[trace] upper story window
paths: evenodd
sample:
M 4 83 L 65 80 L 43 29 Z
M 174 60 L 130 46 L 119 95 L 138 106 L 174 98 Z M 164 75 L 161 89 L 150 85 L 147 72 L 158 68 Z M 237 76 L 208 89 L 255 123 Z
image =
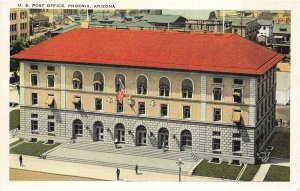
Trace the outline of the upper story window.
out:
M 79 71 L 75 71 L 73 74 L 73 89 L 82 89 L 82 83 L 83 85 L 82 77 L 82 73 Z
M 82 102 L 81 97 L 77 96 L 75 96 L 72 102 L 74 104 L 74 108 L 79 110 L 82 109 Z
M 162 77 L 159 82 L 159 96 L 169 96 L 170 86 L 170 82 L 168 78 L 164 77 Z
M 93 84 L 94 88 L 94 91 L 103 91 L 104 87 L 104 80 L 103 75 L 99 72 L 98 72 L 94 74 L 94 80 Z
M 183 106 L 183 117 L 184 119 L 189 118 L 190 118 L 191 114 L 191 107 L 189 106 Z
M 14 24 L 10 25 L 10 31 L 12 32 L 17 30 L 17 24 Z
M 222 83 L 222 78 L 213 78 L 213 83 Z
M 31 86 L 37 86 L 38 84 L 38 75 L 36 74 L 31 74 Z
M 243 85 L 243 80 L 241 79 L 234 79 L 234 84 L 239 85 Z
M 222 119 L 222 114 L 221 109 L 217 108 L 214 108 L 213 113 L 213 120 L 216 121 L 221 121 Z
M 233 99 L 234 103 L 241 103 L 242 101 L 242 89 L 235 88 L 233 94 Z
M 55 71 L 55 66 L 47 66 L 47 71 Z
M 213 92 L 213 100 L 216 101 L 221 101 L 222 99 L 222 88 L 220 87 L 214 87 Z
M 161 104 L 160 107 L 160 113 L 162 117 L 169 115 L 168 114 L 168 105 L 166 104 Z
M 115 78 L 115 86 L 116 92 L 118 92 L 124 90 L 125 90 L 125 86 L 126 82 L 125 77 L 123 74 L 117 74 Z
M 145 102 L 139 102 L 138 105 L 138 114 L 145 114 L 146 113 Z
M 33 70 L 38 70 L 38 65 L 30 65 L 30 69 Z
M 182 82 L 182 98 L 192 98 L 193 92 L 193 84 L 191 80 L 189 79 L 184 79 Z
M 124 110 L 123 105 L 123 101 L 121 104 L 118 100 L 117 102 L 117 112 L 123 112 Z
M 24 30 L 27 29 L 27 23 L 20 23 L 20 30 Z
M 38 104 L 38 94 L 36 93 L 32 93 L 31 99 L 32 103 L 32 105 L 34 105 Z
M 137 78 L 137 94 L 143 94 L 143 95 L 147 94 L 147 88 L 148 90 L 147 85 L 147 78 L 145 76 L 141 75 Z
M 49 88 L 50 88 L 54 87 L 55 81 L 55 76 L 53 75 L 48 75 L 47 78 L 47 84 Z
M 95 98 L 95 110 L 102 110 L 102 99 L 100 98 Z
M 26 19 L 27 17 L 27 12 L 26 11 L 22 11 L 21 13 L 20 11 L 20 19 Z
M 14 12 L 15 13 L 10 13 L 10 20 L 16 20 L 16 13 Z

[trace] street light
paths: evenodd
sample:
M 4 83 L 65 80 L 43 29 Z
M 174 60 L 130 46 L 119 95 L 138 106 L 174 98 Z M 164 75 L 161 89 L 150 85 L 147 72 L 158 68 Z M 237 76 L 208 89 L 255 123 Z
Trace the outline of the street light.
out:
M 179 167 L 179 182 L 181 182 L 181 165 L 185 164 L 183 163 L 181 158 L 180 157 L 176 163 Z

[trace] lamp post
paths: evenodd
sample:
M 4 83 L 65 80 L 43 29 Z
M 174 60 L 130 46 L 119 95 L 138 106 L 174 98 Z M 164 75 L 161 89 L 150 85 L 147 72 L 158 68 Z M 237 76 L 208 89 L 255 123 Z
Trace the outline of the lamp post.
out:
M 183 163 L 181 158 L 180 157 L 176 163 L 179 167 L 179 182 L 181 182 L 181 165 L 185 164 Z

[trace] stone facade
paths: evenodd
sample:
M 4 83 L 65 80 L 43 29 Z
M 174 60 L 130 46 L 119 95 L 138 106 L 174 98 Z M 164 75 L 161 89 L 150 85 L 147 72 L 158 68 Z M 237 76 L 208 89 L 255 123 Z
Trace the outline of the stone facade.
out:
M 44 109 L 31 107 L 21 107 L 21 138 L 28 139 L 35 138 L 39 141 L 53 140 L 56 142 L 71 142 L 73 135 L 73 124 L 74 120 L 78 119 L 82 121 L 83 129 L 82 137 L 77 137 L 76 142 L 90 142 L 94 141 L 94 124 L 98 121 L 102 123 L 104 128 L 104 134 L 102 142 L 106 144 L 113 144 L 115 138 L 114 129 L 117 124 L 123 124 L 125 128 L 125 144 L 128 145 L 135 146 L 137 141 L 136 132 L 136 128 L 141 125 L 145 127 L 147 131 L 146 144 L 147 147 L 158 147 L 158 130 L 163 127 L 169 130 L 168 146 L 170 150 L 181 150 L 181 134 L 183 130 L 189 130 L 192 135 L 192 152 L 202 158 L 210 160 L 214 157 L 218 158 L 221 160 L 230 162 L 233 160 L 239 160 L 244 163 L 255 163 L 254 152 L 254 129 L 250 128 L 239 128 L 235 126 L 226 126 L 193 122 L 170 120 L 153 119 L 149 118 L 115 115 L 101 113 L 77 111 L 59 110 Z M 213 153 L 212 146 L 212 138 L 219 138 L 221 143 L 221 153 Z M 232 148 L 233 140 L 239 140 L 241 144 L 240 156 L 233 155 Z M 55 134 L 48 134 L 48 123 L 53 121 L 55 124 Z M 38 120 L 38 131 L 34 132 L 31 131 L 31 120 Z M 241 138 L 234 138 L 232 133 L 241 133 Z M 222 134 L 219 136 L 213 136 L 213 131 L 217 131 Z M 31 119 L 31 114 L 38 114 L 38 118 Z M 49 115 L 54 117 L 54 119 L 48 119 Z M 151 134 L 153 134 L 153 140 L 151 143 Z

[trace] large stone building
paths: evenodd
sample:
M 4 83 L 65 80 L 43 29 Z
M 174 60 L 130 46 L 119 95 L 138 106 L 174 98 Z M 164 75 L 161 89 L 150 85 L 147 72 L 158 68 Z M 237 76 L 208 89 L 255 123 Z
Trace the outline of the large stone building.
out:
M 190 152 L 202 158 L 219 161 L 254 163 L 258 152 L 262 149 L 274 131 L 275 115 L 276 64 L 284 57 L 271 50 L 249 41 L 235 34 L 181 32 L 83 28 L 79 28 L 57 36 L 12 57 L 20 60 L 20 72 L 21 138 L 41 141 L 68 142 L 99 142 L 99 144 L 112 144 L 117 137 L 119 144 L 153 147 L 159 149 L 165 146 L 172 150 Z M 125 91 L 124 102 L 120 102 L 123 90 Z
M 11 9 L 10 12 L 10 42 L 12 42 L 18 39 L 19 38 L 29 39 L 30 37 L 30 24 L 29 13 L 28 9 Z

